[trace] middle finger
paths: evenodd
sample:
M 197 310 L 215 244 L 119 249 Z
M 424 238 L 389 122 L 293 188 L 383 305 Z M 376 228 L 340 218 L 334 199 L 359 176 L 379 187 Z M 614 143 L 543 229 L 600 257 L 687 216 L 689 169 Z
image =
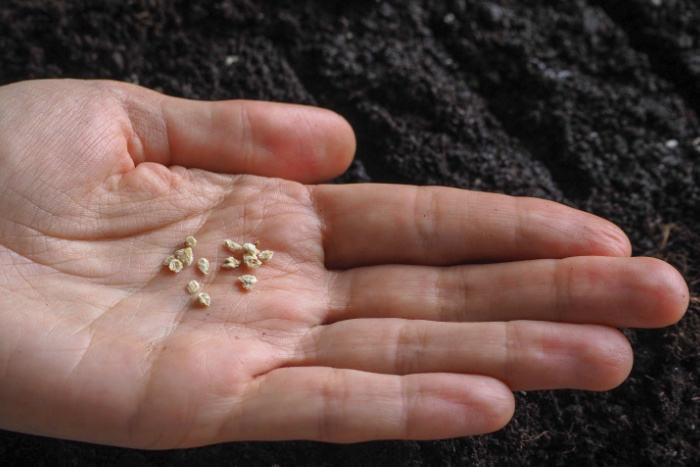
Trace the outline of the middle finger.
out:
M 596 324 L 619 327 L 659 327 L 678 322 L 687 306 L 688 294 L 683 278 L 674 268 L 659 260 L 651 258 L 574 257 L 561 260 L 537 260 L 495 264 L 458 266 L 448 268 L 394 265 L 359 268 L 334 273 L 330 294 L 331 301 L 326 323 L 359 318 L 395 318 L 471 322 L 533 320 Z

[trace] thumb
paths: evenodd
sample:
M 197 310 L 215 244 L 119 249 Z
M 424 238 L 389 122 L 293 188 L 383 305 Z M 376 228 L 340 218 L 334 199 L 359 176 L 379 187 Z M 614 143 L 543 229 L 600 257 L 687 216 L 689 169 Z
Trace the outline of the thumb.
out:
M 307 183 L 322 182 L 337 176 L 347 169 L 354 155 L 356 144 L 353 130 L 345 119 L 330 110 L 299 105 L 240 100 L 209 102 L 170 97 L 138 86 L 120 82 L 102 81 L 96 83 L 116 95 L 129 115 L 133 130 L 129 148 L 135 163 L 156 162 L 167 166 L 174 165 L 232 174 L 249 174 L 282 178 Z

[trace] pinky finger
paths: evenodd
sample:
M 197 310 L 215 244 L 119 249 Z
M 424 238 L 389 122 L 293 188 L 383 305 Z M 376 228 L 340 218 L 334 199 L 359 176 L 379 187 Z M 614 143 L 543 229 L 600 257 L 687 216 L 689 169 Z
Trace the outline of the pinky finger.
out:
M 250 399 L 246 400 L 237 434 L 229 433 L 236 438 L 262 440 L 302 439 L 345 443 L 384 439 L 437 439 L 481 434 L 499 430 L 513 417 L 514 397 L 508 387 L 496 379 L 482 376 L 438 373 L 397 376 L 322 367 L 277 369 L 261 377 L 260 385 L 255 388 Z

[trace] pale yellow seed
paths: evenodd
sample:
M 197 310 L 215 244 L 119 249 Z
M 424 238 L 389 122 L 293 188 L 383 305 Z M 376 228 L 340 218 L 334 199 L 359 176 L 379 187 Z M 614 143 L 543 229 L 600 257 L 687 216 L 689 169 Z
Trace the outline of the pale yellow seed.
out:
M 209 294 L 203 292 L 198 294 L 198 300 L 200 304 L 207 307 L 211 305 L 211 299 L 209 295 Z
M 199 283 L 195 280 L 191 280 L 187 285 L 187 289 L 188 293 L 193 294 L 197 291 L 198 291 L 200 287 Z
M 257 278 L 255 276 L 249 275 L 243 275 L 239 277 L 239 281 L 242 283 L 242 287 L 247 290 L 252 290 L 252 289 L 257 282 Z
M 208 260 L 205 258 L 200 258 L 197 264 L 200 271 L 204 274 L 208 274 L 210 268 L 210 264 Z
M 174 255 L 170 255 L 163 261 L 163 265 L 166 266 L 170 266 L 170 264 L 175 258 L 175 256 Z
M 232 269 L 237 268 L 241 263 L 241 261 L 236 259 L 233 257 L 229 257 L 224 260 L 224 261 L 222 265 L 223 268 Z
M 169 264 L 169 268 L 172 272 L 177 273 L 178 273 L 183 269 L 183 265 L 181 261 L 177 259 L 172 259 Z
M 226 240 L 225 239 L 224 244 L 230 251 L 234 252 L 242 250 L 243 248 L 241 245 L 231 240 Z
M 187 236 L 185 242 L 185 247 L 192 247 L 196 246 L 197 242 L 197 240 L 192 236 Z
M 255 268 L 259 267 L 262 263 L 260 259 L 258 259 L 255 255 L 248 254 L 244 255 L 243 260 L 248 268 Z
M 191 246 L 186 248 L 177 250 L 175 253 L 175 257 L 179 260 L 186 266 L 191 264 L 193 260 L 193 252 Z
M 257 256 L 261 261 L 266 262 L 270 260 L 273 256 L 273 251 L 269 250 L 265 250 L 260 252 Z
M 259 251 L 255 244 L 251 243 L 244 243 L 243 248 L 245 250 L 245 254 L 250 255 L 256 255 L 260 252 Z

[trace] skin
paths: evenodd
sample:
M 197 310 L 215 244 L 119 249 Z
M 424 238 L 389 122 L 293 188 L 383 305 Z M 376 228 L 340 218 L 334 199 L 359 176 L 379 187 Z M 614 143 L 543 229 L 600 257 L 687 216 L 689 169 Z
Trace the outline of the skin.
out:
M 679 321 L 687 307 L 689 294 L 682 276 L 668 264 L 652 258 L 630 258 L 630 242 L 619 228 L 600 218 L 548 201 L 444 188 L 376 185 L 316 185 L 345 171 L 356 149 L 352 128 L 337 114 L 317 108 L 247 101 L 199 102 L 177 99 L 121 82 L 35 81 L 0 87 L 0 382 L 0 428 L 92 442 L 143 448 L 176 448 L 236 440 L 312 439 L 346 443 L 374 439 L 430 439 L 481 434 L 502 428 L 514 414 L 513 390 L 574 388 L 601 392 L 621 384 L 631 371 L 633 356 L 629 343 L 615 327 L 663 327 Z M 260 240 L 260 248 L 274 250 L 274 258 L 253 272 L 260 280 L 252 291 L 244 291 L 236 279 L 248 269 L 221 270 L 227 238 L 240 242 Z M 161 264 L 189 235 L 196 236 L 195 259 L 207 257 L 213 270 L 205 277 L 192 264 L 176 276 Z M 184 287 L 194 278 L 212 298 L 211 307 L 200 307 Z

